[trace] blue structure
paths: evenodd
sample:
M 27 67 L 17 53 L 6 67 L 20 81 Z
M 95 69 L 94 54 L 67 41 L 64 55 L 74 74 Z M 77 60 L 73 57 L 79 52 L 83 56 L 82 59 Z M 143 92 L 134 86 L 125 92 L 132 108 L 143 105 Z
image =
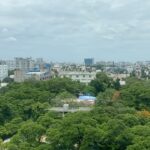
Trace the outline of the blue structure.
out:
M 96 99 L 96 97 L 92 96 L 79 96 L 79 99 L 84 101 L 88 100 L 92 100 L 95 101 Z
M 42 66 L 38 65 L 37 65 L 33 68 L 28 71 L 30 72 L 40 72 L 41 71 L 41 67 L 42 67 L 48 71 L 50 71 L 51 65 L 47 63 L 43 64 Z
M 90 66 L 94 65 L 94 58 L 85 58 L 84 60 L 85 66 Z
M 46 69 L 50 69 L 51 67 L 51 65 L 47 63 L 45 63 L 44 66 Z

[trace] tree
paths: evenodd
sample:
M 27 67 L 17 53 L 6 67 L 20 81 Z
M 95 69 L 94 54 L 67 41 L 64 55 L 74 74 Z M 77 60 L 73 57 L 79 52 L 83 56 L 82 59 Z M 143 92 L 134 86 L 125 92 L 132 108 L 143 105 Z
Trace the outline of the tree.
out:
M 5 77 L 7 78 L 3 79 L 3 82 L 10 83 L 11 83 L 15 80 L 9 77 Z
M 104 73 L 97 73 L 96 78 L 96 79 L 91 81 L 90 86 L 94 87 L 96 92 L 97 95 L 99 92 L 104 92 L 106 89 L 111 87 L 112 85 L 112 79 L 111 79 Z
M 114 93 L 115 93 L 115 90 L 113 89 L 106 89 L 106 91 L 104 92 L 99 93 L 97 97 L 96 104 L 99 105 L 105 105 L 112 102 Z
M 114 81 L 114 87 L 116 90 L 120 90 L 121 86 L 120 83 L 120 79 L 116 79 L 118 80 Z
M 29 149 L 31 148 L 35 148 L 41 144 L 41 138 L 44 134 L 45 136 L 45 128 L 40 125 L 38 125 L 38 124 L 31 121 L 27 121 L 29 122 L 24 123 L 20 129 L 19 130 L 18 134 L 14 136 L 11 142 L 12 143 L 18 146 L 18 148 L 25 147 L 26 149 L 29 148 Z
M 83 93 L 87 95 L 91 95 L 95 96 L 96 95 L 96 91 L 94 87 L 89 85 L 85 86 L 85 87 L 83 91 Z

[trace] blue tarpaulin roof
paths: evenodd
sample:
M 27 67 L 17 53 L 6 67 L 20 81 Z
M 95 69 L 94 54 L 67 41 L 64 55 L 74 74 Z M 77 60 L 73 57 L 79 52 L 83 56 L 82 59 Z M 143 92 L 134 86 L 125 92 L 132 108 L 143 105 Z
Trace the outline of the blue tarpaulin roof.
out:
M 82 100 L 96 100 L 96 97 L 90 96 L 79 96 L 79 99 Z

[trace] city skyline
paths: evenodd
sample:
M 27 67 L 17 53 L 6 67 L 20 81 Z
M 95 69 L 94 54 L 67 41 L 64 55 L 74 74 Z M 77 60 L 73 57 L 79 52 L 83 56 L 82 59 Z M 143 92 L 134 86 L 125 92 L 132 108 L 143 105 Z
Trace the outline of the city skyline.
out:
M 47 60 L 65 62 L 83 62 L 83 59 L 91 57 L 98 61 L 132 61 L 148 61 L 150 58 L 150 47 L 149 43 L 150 37 L 150 22 L 149 18 L 150 10 L 149 11 L 150 1 L 130 0 L 77 0 L 73 1 L 67 0 L 9 0 L 4 0 L 0 2 L 0 20 L 1 18 L 0 27 L 0 59 L 12 59 L 15 57 L 41 57 Z
M 5 62 L 15 62 L 16 58 L 23 59 L 23 60 L 30 59 L 35 62 L 39 60 L 37 59 L 42 59 L 43 62 L 48 63 L 63 64 L 76 64 L 81 65 L 85 64 L 85 59 L 93 59 L 94 63 L 92 64 L 107 63 L 127 63 L 131 64 L 142 63 L 149 63 L 150 61 L 150 60 L 137 60 L 133 61 L 127 60 L 115 60 L 111 59 L 113 60 L 109 59 L 110 60 L 104 59 L 106 60 L 102 59 L 96 59 L 91 57 L 81 58 L 78 62 L 77 60 L 75 61 L 71 60 L 73 61 L 64 60 L 60 61 L 62 60 L 47 59 L 49 58 L 46 59 L 42 57 L 38 57 L 26 56 L 27 57 L 21 56 L 16 57 L 18 56 L 11 58 L 10 59 L 6 58 L 0 58 L 0 60 L 2 63 Z

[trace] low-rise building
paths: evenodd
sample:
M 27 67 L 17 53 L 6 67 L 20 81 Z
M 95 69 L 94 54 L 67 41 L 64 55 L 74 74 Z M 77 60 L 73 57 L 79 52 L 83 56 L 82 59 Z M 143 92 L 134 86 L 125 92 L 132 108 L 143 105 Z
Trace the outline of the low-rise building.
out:
M 120 80 L 130 77 L 130 74 L 114 74 L 112 73 L 107 75 L 115 80 L 117 79 L 121 79 Z
M 68 77 L 66 78 L 70 78 L 75 81 L 80 81 L 82 83 L 88 84 L 89 83 L 96 78 L 96 72 L 63 72 L 65 71 L 61 72 L 60 71 L 59 75 L 61 78 Z
M 9 83 L 0 83 L 0 88 L 6 87 L 8 84 Z
M 16 82 L 25 82 L 23 81 L 31 79 L 38 80 L 49 80 L 50 78 L 50 72 L 39 72 L 41 71 L 33 72 L 25 72 L 21 70 L 17 70 L 15 71 L 14 80 Z
M 121 86 L 125 86 L 126 85 L 126 81 L 122 80 L 119 81 L 119 82 Z
M 50 73 L 48 72 L 29 72 L 25 74 L 25 78 L 26 80 L 30 79 L 41 80 L 49 80 L 50 78 Z

